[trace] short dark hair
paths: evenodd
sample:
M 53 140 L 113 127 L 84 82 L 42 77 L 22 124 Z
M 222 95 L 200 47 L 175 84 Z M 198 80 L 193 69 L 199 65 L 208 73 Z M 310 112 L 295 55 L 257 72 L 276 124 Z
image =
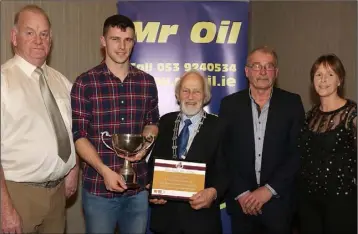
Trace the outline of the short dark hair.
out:
M 103 36 L 105 36 L 107 34 L 109 27 L 116 27 L 122 29 L 124 32 L 128 27 L 132 29 L 134 29 L 133 30 L 135 34 L 135 28 L 134 24 L 132 20 L 126 16 L 118 14 L 117 14 L 109 17 L 105 20 L 103 28 Z
M 324 54 L 317 58 L 311 67 L 310 74 L 311 81 L 313 84 L 314 76 L 320 65 L 331 68 L 337 75 L 340 81 L 340 85 L 338 88 L 338 95 L 342 96 L 343 94 L 343 89 L 345 78 L 346 72 L 344 67 L 343 64 L 339 58 L 339 57 L 334 54 Z

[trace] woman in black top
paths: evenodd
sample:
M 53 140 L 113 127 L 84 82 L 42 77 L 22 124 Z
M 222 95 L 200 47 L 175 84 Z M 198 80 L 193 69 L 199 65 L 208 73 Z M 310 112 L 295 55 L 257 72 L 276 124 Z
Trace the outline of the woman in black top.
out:
M 299 179 L 299 195 L 300 199 L 299 210 L 301 234 L 340 234 L 357 233 L 357 177 L 357 142 L 356 138 L 357 106 L 355 102 L 346 99 L 341 95 L 345 76 L 345 71 L 342 63 L 336 55 L 328 54 L 318 58 L 312 66 L 310 74 L 314 88 L 320 99 L 320 104 L 313 107 L 306 115 L 306 120 L 299 141 L 299 146 L 301 150 L 301 169 Z

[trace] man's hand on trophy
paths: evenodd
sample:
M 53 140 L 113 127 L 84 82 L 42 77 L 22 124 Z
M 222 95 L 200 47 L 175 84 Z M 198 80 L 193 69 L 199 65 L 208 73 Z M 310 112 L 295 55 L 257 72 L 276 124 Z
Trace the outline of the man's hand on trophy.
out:
M 124 156 L 125 159 L 131 162 L 134 162 L 139 161 L 144 157 L 146 156 L 147 152 L 148 151 L 144 148 L 140 150 L 135 156 L 127 157 Z
M 198 210 L 202 208 L 209 208 L 214 200 L 215 200 L 217 196 L 217 192 L 215 188 L 209 188 L 202 190 L 197 193 L 191 197 L 189 198 L 189 202 L 192 208 L 196 210 Z
M 105 185 L 107 190 L 114 192 L 122 192 L 127 189 L 127 187 L 123 178 L 121 175 L 113 171 L 109 168 L 107 167 L 103 174 Z
M 163 205 L 167 203 L 167 200 L 161 199 L 149 199 L 149 202 L 157 205 Z

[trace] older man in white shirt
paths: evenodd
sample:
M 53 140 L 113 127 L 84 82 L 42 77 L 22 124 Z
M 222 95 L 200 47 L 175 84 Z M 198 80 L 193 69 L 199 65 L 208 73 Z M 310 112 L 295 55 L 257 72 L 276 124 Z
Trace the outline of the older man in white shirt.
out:
M 15 17 L 14 27 L 11 32 L 11 40 L 15 53 L 14 57 L 1 66 L 1 158 L 0 177 L 1 193 L 1 221 L 2 233 L 27 233 L 31 232 L 50 233 L 63 233 L 65 229 L 65 208 L 66 198 L 74 194 L 77 188 L 78 170 L 71 131 L 71 117 L 70 96 L 71 84 L 63 75 L 46 64 L 46 60 L 51 48 L 51 25 L 47 15 L 40 7 L 33 5 L 28 5 L 19 11 Z

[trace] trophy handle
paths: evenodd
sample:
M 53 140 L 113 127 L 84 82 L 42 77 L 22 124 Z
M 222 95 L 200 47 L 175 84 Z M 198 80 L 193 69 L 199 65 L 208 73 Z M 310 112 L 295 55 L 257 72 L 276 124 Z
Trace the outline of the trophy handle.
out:
M 101 132 L 101 139 L 104 145 L 108 148 L 115 152 L 117 152 L 107 144 L 104 140 L 104 136 L 108 137 L 112 137 L 112 135 L 110 135 L 108 131 L 104 131 L 106 132 Z
M 155 136 L 154 136 L 150 134 L 150 135 L 144 137 L 144 138 L 146 142 L 150 142 L 150 143 L 146 148 L 145 146 L 145 150 L 147 150 L 151 147 L 155 140 Z

